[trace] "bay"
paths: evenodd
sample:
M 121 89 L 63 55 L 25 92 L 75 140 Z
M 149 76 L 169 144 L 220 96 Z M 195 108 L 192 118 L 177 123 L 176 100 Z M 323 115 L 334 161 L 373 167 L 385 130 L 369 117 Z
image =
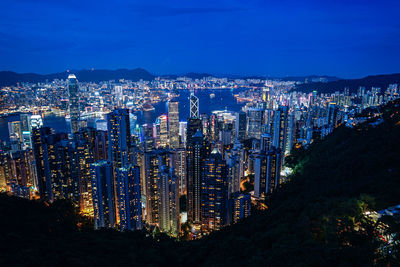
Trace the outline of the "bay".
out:
M 198 90 L 194 93 L 199 99 L 199 109 L 200 113 L 211 114 L 212 111 L 219 110 L 226 110 L 234 112 L 240 111 L 245 103 L 236 101 L 235 97 L 233 96 L 246 88 L 233 89 L 235 90 L 223 89 L 208 89 Z M 154 122 L 158 116 L 168 113 L 168 106 L 167 102 L 161 102 L 154 105 L 154 110 L 149 112 L 144 112 L 142 111 L 133 113 L 137 116 L 137 124 L 150 123 Z M 44 117 L 43 125 L 52 128 L 57 132 L 68 132 L 70 127 L 69 124 L 64 117 L 53 115 L 49 115 Z M 175 100 L 179 101 L 179 105 L 180 121 L 186 121 L 190 113 L 190 105 L 189 101 L 190 91 L 186 90 L 179 90 L 179 97 Z M 8 130 L 8 122 L 19 120 L 19 115 L 15 114 L 0 118 L 0 141 L 9 141 Z M 212 94 L 216 95 L 214 97 L 210 96 Z

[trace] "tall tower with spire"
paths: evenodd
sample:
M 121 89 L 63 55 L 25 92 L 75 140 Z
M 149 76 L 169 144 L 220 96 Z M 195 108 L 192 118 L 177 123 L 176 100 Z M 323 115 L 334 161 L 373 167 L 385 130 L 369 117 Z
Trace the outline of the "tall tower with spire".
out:
M 194 91 L 192 88 L 190 96 L 190 117 L 193 118 L 199 118 L 199 99 L 194 95 Z

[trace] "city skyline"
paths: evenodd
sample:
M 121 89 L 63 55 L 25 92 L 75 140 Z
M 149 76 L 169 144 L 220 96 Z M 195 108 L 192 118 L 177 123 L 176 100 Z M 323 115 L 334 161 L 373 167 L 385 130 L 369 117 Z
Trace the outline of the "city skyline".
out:
M 0 223 L 0 266 L 38 265 L 49 266 L 127 266 L 400 266 L 400 110 L 400 39 L 399 0 L 337 0 L 281 0 L 203 0 L 172 1 L 86 0 L 55 1 L 45 0 L 0 0 L 0 211 L 5 217 Z

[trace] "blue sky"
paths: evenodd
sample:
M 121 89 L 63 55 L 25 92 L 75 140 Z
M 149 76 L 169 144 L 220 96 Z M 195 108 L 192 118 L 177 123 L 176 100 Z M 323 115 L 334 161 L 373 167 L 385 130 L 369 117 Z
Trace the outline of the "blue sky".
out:
M 10 70 L 21 72 L 51 73 L 72 69 L 102 68 L 107 69 L 142 67 L 155 74 L 166 74 L 192 72 L 205 72 L 217 74 L 266 75 L 276 76 L 322 74 L 350 78 L 361 77 L 367 75 L 400 72 L 400 1 L 363 1 L 323 0 L 295 1 L 291 0 L 271 1 L 244 0 L 162 1 L 104 1 L 70 0 L 66 1 L 34 0 L 1 0 L 0 5 L 0 70 Z

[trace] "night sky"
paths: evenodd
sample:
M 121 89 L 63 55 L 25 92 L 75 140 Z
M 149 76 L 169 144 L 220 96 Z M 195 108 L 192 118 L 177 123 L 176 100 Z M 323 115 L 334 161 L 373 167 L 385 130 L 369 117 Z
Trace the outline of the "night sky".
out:
M 179 74 L 189 72 L 206 72 L 215 74 L 266 75 L 274 76 L 323 74 L 349 78 L 361 77 L 367 75 L 400 72 L 400 0 L 362 1 L 343 0 L 295 1 L 291 0 L 269 1 L 243 0 L 209 1 L 178 1 L 174 0 L 154 1 L 136 1 L 34 0 L 0 0 L 0 70 L 11 70 L 19 72 L 51 73 L 72 69 L 102 68 L 107 69 L 142 67 L 155 74 Z

